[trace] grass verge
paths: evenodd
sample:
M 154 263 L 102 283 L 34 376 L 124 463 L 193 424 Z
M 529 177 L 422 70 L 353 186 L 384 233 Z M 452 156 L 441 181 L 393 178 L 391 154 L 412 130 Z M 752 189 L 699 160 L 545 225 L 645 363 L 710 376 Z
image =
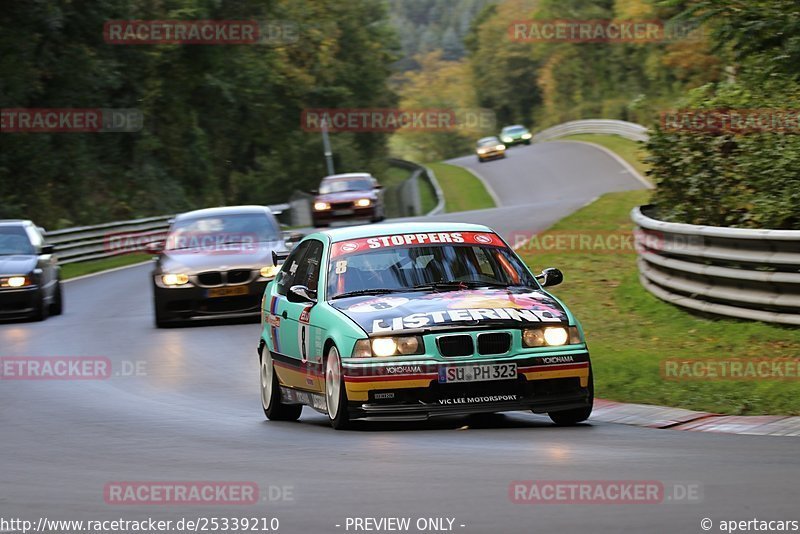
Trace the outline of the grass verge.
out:
M 552 266 L 562 269 L 565 275 L 565 284 L 553 288 L 553 293 L 564 301 L 583 324 L 592 355 L 598 397 L 620 401 L 666 405 L 725 414 L 800 414 L 800 398 L 797 394 L 798 380 L 757 380 L 739 381 L 713 380 L 675 381 L 662 378 L 660 362 L 665 359 L 725 359 L 796 358 L 800 352 L 800 330 L 761 323 L 702 317 L 661 301 L 644 290 L 639 283 L 635 252 L 612 253 L 595 248 L 589 251 L 544 249 L 545 242 L 541 236 L 518 251 L 534 272 Z M 609 236 L 632 232 L 629 210 L 648 201 L 649 191 L 634 191 L 608 194 L 556 224 L 550 231 L 570 235 Z
M 616 135 L 594 134 L 579 134 L 556 139 L 559 141 L 566 140 L 583 141 L 598 144 L 610 150 L 620 156 L 634 167 L 643 177 L 647 178 L 646 172 L 650 167 L 643 160 L 647 153 L 643 145 L 637 142 Z
M 131 253 L 102 259 L 83 262 L 66 264 L 61 266 L 61 278 L 64 280 L 115 268 L 143 262 L 153 258 L 152 254 L 138 253 Z
M 453 212 L 468 211 L 495 207 L 495 203 L 480 180 L 461 167 L 442 163 L 432 163 L 428 165 L 434 172 L 445 197 L 445 212 Z

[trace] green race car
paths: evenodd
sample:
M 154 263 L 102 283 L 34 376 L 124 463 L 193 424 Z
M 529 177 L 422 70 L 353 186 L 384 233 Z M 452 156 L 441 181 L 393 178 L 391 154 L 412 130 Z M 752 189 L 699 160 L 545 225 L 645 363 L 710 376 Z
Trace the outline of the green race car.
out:
M 558 269 L 547 269 L 535 277 L 502 238 L 485 226 L 450 223 L 408 223 L 348 227 L 307 235 L 286 258 L 273 254 L 275 264 L 284 261 L 275 279 L 267 285 L 262 305 L 262 329 L 258 347 L 262 405 L 266 417 L 272 420 L 297 420 L 304 404 L 327 415 L 334 429 L 346 428 L 353 419 L 414 420 L 433 416 L 526 410 L 548 414 L 556 424 L 571 425 L 589 418 L 594 400 L 590 358 L 579 323 L 560 301 L 542 288 L 560 283 L 563 277 Z
M 519 144 L 523 144 L 530 145 L 531 143 L 532 135 L 528 129 L 521 125 L 513 125 L 511 126 L 507 126 L 502 129 L 499 137 L 504 144 L 509 147 Z

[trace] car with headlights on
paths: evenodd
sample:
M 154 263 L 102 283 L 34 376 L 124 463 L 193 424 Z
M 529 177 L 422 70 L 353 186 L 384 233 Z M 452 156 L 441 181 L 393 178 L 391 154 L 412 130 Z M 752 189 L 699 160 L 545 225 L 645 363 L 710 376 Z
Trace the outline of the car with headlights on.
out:
M 285 250 L 286 246 L 279 224 L 269 208 L 262 206 L 232 206 L 197 210 L 179 215 L 172 221 L 165 241 L 154 243 L 148 246 L 149 251 L 158 254 L 151 277 L 154 301 L 154 314 L 156 327 L 163 327 L 173 323 L 227 317 L 258 316 L 260 301 L 267 283 L 274 278 L 279 269 L 272 264 L 271 252 Z
M 43 320 L 50 315 L 60 315 L 63 310 L 63 302 L 60 275 L 60 268 L 52 245 L 47 243 L 42 229 L 29 220 L 0 220 L 0 319 L 32 318 L 36 320 Z
M 506 146 L 510 147 L 519 144 L 531 145 L 532 136 L 531 132 L 524 126 L 520 125 L 512 125 L 502 128 L 500 135 L 500 139 Z
M 262 305 L 262 329 L 258 347 L 262 408 L 270 420 L 297 420 L 304 404 L 326 415 L 334 429 L 346 428 L 354 419 L 415 420 L 437 416 L 525 410 L 547 414 L 558 425 L 571 425 L 589 418 L 593 403 L 593 379 L 589 353 L 580 324 L 565 305 L 545 288 L 561 283 L 562 273 L 551 267 L 535 277 L 503 239 L 486 226 L 449 223 L 404 223 L 333 229 L 307 235 L 288 256 L 276 254 L 275 263 L 283 262 L 276 279 L 268 284 Z
M 315 195 L 312 204 L 312 219 L 314 227 L 325 227 L 334 222 L 361 220 L 373 222 L 384 221 L 385 215 L 383 198 L 381 193 L 382 187 L 374 177 L 367 173 L 347 173 L 327 176 L 322 180 L 318 190 L 311 192 Z
M 479 162 L 483 163 L 483 162 L 488 160 L 506 157 L 506 147 L 497 137 L 492 136 L 479 139 L 476 144 L 476 154 Z

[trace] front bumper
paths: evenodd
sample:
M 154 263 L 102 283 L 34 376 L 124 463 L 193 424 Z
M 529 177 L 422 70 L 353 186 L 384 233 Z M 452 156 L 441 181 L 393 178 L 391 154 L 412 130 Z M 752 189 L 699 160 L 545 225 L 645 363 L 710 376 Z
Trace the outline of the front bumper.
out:
M 585 351 L 572 351 L 569 355 L 524 357 L 489 359 L 455 363 L 448 362 L 412 363 L 383 366 L 372 369 L 361 365 L 357 367 L 344 363 L 344 379 L 352 417 L 394 420 L 417 420 L 444 415 L 460 415 L 476 413 L 528 410 L 539 413 L 567 410 L 591 406 L 590 373 L 589 353 Z M 477 382 L 439 383 L 440 368 L 509 362 L 517 363 L 517 379 Z
M 155 304 L 160 316 L 166 320 L 199 320 L 220 317 L 244 317 L 260 315 L 260 304 L 268 281 L 259 279 L 246 284 L 222 286 L 226 288 L 245 288 L 248 292 L 242 295 L 224 296 L 211 296 L 211 290 L 218 289 L 197 286 L 165 288 L 154 285 L 154 294 Z
M 24 318 L 33 315 L 41 304 L 42 296 L 41 288 L 37 286 L 33 286 L 15 289 L 4 289 L 0 290 L 0 319 Z
M 476 153 L 478 158 L 482 160 L 486 160 L 505 157 L 505 150 L 498 150 L 482 153 Z
M 314 225 L 317 226 L 324 224 L 329 224 L 333 222 L 368 219 L 372 219 L 376 217 L 377 213 L 377 206 L 373 204 L 372 206 L 361 208 L 332 209 L 326 210 L 314 211 L 312 217 Z
M 504 144 L 508 147 L 509 147 L 521 144 L 529 144 L 531 143 L 531 139 L 526 139 L 519 137 L 521 138 L 514 138 L 513 137 L 511 141 L 503 141 Z

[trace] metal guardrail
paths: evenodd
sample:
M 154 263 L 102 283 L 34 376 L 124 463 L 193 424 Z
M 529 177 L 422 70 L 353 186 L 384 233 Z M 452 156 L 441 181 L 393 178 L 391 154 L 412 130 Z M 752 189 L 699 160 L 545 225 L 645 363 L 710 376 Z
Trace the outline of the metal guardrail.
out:
M 111 257 L 142 249 L 148 243 L 165 239 L 169 224 L 174 215 L 168 215 L 124 221 L 120 221 L 96 225 L 78 227 L 46 232 L 47 241 L 54 246 L 60 263 L 65 264 Z M 288 203 L 268 206 L 276 216 L 289 208 Z
M 651 207 L 632 209 L 631 218 L 640 229 L 636 234 L 640 280 L 647 290 L 662 300 L 693 310 L 724 316 L 789 325 L 800 325 L 800 231 L 786 230 L 756 230 L 692 225 L 659 221 L 647 215 Z
M 533 141 L 538 142 L 545 141 L 571 135 L 584 134 L 610 134 L 619 136 L 636 141 L 647 141 L 649 137 L 647 131 L 646 127 L 638 124 L 620 120 L 600 119 L 588 119 L 571 121 L 548 128 L 538 133 L 533 136 Z
M 419 207 L 419 192 L 416 186 L 417 182 L 417 178 L 422 178 L 432 189 L 437 200 L 437 204 L 429 213 L 422 214 L 427 216 L 436 215 L 443 212 L 445 204 L 444 195 L 432 170 L 424 165 L 404 160 L 396 159 L 390 159 L 389 161 L 393 166 L 403 167 L 412 171 L 412 175 L 404 182 L 411 185 L 403 188 L 411 192 L 417 197 L 412 201 Z M 414 213 L 409 215 L 416 215 L 419 213 Z

